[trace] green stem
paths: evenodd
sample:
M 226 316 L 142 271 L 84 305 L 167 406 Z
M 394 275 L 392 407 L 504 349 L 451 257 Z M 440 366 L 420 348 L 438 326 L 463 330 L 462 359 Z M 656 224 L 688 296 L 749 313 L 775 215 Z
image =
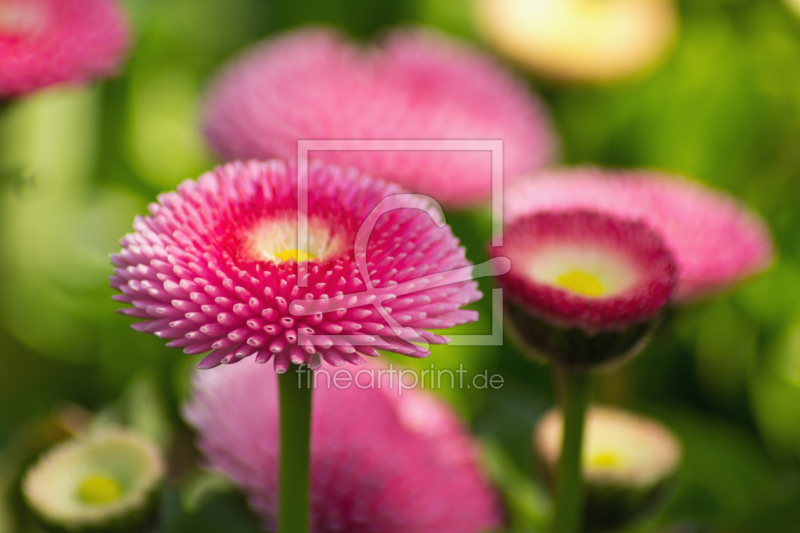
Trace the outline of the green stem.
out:
M 312 378 L 312 371 L 306 367 L 292 366 L 288 372 L 279 375 L 280 431 L 279 500 L 278 533 L 307 533 L 309 529 L 310 438 L 311 434 Z
M 561 389 L 563 418 L 564 422 L 563 429 L 562 449 L 559 461 L 556 490 L 556 509 L 552 532 L 557 533 L 579 533 L 582 523 L 583 498 L 582 465 L 582 449 L 585 420 L 590 394 L 590 378 L 589 371 L 578 371 L 555 367 L 554 370 Z

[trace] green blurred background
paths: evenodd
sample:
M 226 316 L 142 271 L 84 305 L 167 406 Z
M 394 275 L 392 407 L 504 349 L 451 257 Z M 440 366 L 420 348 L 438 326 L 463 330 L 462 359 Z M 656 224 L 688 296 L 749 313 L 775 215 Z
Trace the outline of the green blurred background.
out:
M 11 527 L 18 500 L 13 480 L 28 456 L 84 410 L 135 426 L 157 438 L 170 456 L 172 486 L 162 519 L 164 531 L 258 531 L 241 498 L 199 472 L 188 431 L 181 425 L 178 408 L 188 389 L 187 375 L 198 359 L 164 348 L 161 340 L 130 330 L 129 320 L 115 314 L 106 277 L 111 271 L 107 254 L 118 250 L 117 240 L 158 193 L 211 167 L 216 162 L 198 133 L 198 103 L 211 74 L 238 50 L 273 33 L 309 22 L 335 24 L 359 38 L 370 38 L 386 27 L 411 23 L 430 24 L 480 44 L 469 19 L 469 2 L 458 0 L 129 0 L 125 3 L 135 28 L 135 46 L 122 75 L 92 88 L 46 90 L 3 111 L 0 156 L 0 451 L 0 486 L 6 495 L 0 506 L 0 532 L 26 529 L 24 520 Z M 623 370 L 603 376 L 596 387 L 598 400 L 657 416 L 678 434 L 687 448 L 679 484 L 668 506 L 639 531 L 669 531 L 800 532 L 800 144 L 800 20 L 779 0 L 681 0 L 681 33 L 671 53 L 654 71 L 635 80 L 606 86 L 563 86 L 528 78 L 549 105 L 563 142 L 562 163 L 655 168 L 687 175 L 734 194 L 764 216 L 773 229 L 780 257 L 770 272 L 730 294 L 671 314 L 649 348 Z M 440 391 L 457 405 L 486 445 L 488 465 L 506 495 L 512 531 L 537 531 L 547 506 L 530 449 L 530 434 L 537 417 L 554 403 L 548 368 L 523 360 L 507 341 L 504 347 L 439 348 L 432 362 L 503 374 L 506 384 L 501 390 Z M 481 261 L 490 229 L 484 214 L 452 213 L 448 217 L 475 261 Z M 488 300 L 480 304 L 483 320 L 469 330 L 488 334 L 491 328 Z

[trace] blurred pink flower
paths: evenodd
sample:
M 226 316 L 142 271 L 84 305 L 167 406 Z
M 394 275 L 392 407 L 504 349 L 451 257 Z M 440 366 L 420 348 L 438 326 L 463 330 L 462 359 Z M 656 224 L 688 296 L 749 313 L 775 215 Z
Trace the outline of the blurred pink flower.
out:
M 120 313 L 147 320 L 133 325 L 135 329 L 173 340 L 167 344 L 193 355 L 213 350 L 200 364 L 204 369 L 255 355 L 255 361 L 263 364 L 275 356 L 275 370 L 285 372 L 291 363 L 320 365 L 320 358 L 333 365 L 364 362 L 359 354 L 378 355 L 376 348 L 422 358 L 431 352 L 417 342 L 443 343 L 447 340 L 426 330 L 447 328 L 477 320 L 477 312 L 459 308 L 482 297 L 475 284 L 464 272 L 472 265 L 433 205 L 419 196 L 401 195 L 401 188 L 351 171 L 315 164 L 310 167 L 308 186 L 308 250 L 298 250 L 298 183 L 295 167 L 279 161 L 264 162 L 233 162 L 179 186 L 177 192 L 164 194 L 150 208 L 150 216 L 135 219 L 135 232 L 121 239 L 123 250 L 111 258 L 116 267 L 110 285 L 123 293 L 114 299 L 134 305 Z M 383 300 L 394 323 L 384 318 L 373 305 Z M 298 283 L 299 263 L 307 263 L 303 283 Z M 371 232 L 358 234 L 369 215 Z
M 318 375 L 313 406 L 311 468 L 311 520 L 313 532 L 382 533 L 480 533 L 500 526 L 500 514 L 493 494 L 477 466 L 476 449 L 459 420 L 446 404 L 424 391 L 406 389 L 400 396 L 396 380 L 390 385 L 388 375 L 377 376 L 378 367 L 366 367 L 361 371 L 338 369 L 359 382 L 348 387 L 329 386 L 325 375 Z M 270 373 L 254 372 L 235 366 L 196 374 L 193 398 L 183 415 L 199 432 L 199 444 L 212 467 L 227 474 L 244 490 L 253 509 L 262 517 L 268 529 L 274 527 L 277 504 L 278 402 L 276 377 Z
M 677 278 L 677 268 L 669 251 L 658 234 L 644 224 L 594 212 L 576 211 L 544 212 L 519 218 L 505 227 L 503 247 L 488 249 L 491 255 L 509 257 L 512 266 L 509 273 L 498 278 L 499 285 L 507 289 L 508 298 L 547 323 L 564 328 L 577 327 L 591 335 L 604 331 L 620 331 L 638 323 L 649 321 L 665 307 L 674 292 Z
M 592 168 L 547 171 L 536 177 L 521 180 L 505 192 L 505 217 L 509 222 L 536 212 L 566 209 L 587 209 L 605 212 L 621 217 L 643 221 L 661 234 L 674 256 L 680 271 L 676 300 L 683 303 L 721 291 L 738 282 L 767 268 L 773 260 L 774 251 L 769 230 L 759 217 L 729 196 L 684 178 L 645 171 L 608 171 Z
M 116 0 L 0 0 L 0 98 L 14 97 L 56 84 L 68 82 L 82 82 L 113 74 L 129 43 L 129 30 L 123 13 Z
M 208 96 L 203 123 L 207 139 L 220 154 L 232 158 L 295 158 L 298 139 L 396 139 L 419 140 L 461 139 L 503 139 L 505 176 L 508 182 L 551 161 L 556 142 L 543 106 L 529 90 L 485 55 L 443 35 L 425 30 L 399 30 L 388 35 L 382 48 L 360 48 L 348 43 L 336 31 L 316 28 L 296 31 L 264 42 L 234 61 L 215 81 Z M 345 151 L 315 152 L 311 155 L 341 166 L 354 166 L 374 176 L 398 183 L 411 191 L 427 194 L 446 205 L 463 206 L 490 198 L 491 152 Z

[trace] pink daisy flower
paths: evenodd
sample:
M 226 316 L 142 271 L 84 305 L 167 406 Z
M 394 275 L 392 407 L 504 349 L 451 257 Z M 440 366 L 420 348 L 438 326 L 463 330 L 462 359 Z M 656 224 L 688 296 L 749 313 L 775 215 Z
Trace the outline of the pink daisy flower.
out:
M 113 0 L 0 0 L 0 98 L 14 97 L 56 84 L 68 82 L 81 82 L 112 74 L 121 60 L 129 42 L 128 27 L 119 5 Z
M 291 363 L 318 366 L 323 359 L 333 365 L 364 363 L 360 355 L 378 355 L 377 348 L 421 358 L 430 354 L 425 343 L 446 343 L 446 338 L 428 331 L 475 321 L 478 313 L 460 308 L 482 297 L 474 281 L 470 281 L 471 263 L 434 206 L 426 198 L 402 193 L 401 188 L 349 171 L 314 163 L 308 175 L 308 209 L 298 216 L 298 180 L 295 168 L 280 161 L 231 163 L 179 186 L 177 192 L 164 194 L 150 208 L 150 216 L 136 218 L 134 232 L 121 239 L 123 250 L 111 258 L 116 267 L 110 285 L 123 293 L 114 298 L 133 305 L 120 313 L 147 320 L 132 325 L 135 329 L 172 340 L 166 344 L 194 355 L 213 350 L 201 363 L 202 369 L 235 362 L 252 355 L 259 364 L 273 359 L 276 371 L 285 372 Z M 298 221 L 308 226 L 308 248 L 300 250 L 298 242 Z
M 500 514 L 494 496 L 478 468 L 475 446 L 453 411 L 438 398 L 419 390 L 398 391 L 396 380 L 390 380 L 385 369 L 366 367 L 357 373 L 339 368 L 331 377 L 317 372 L 312 415 L 311 488 L 311 531 L 318 533 L 482 533 L 500 526 Z M 278 454 L 278 398 L 276 377 L 233 366 L 195 375 L 194 397 L 183 414 L 199 434 L 199 444 L 212 467 L 226 473 L 244 490 L 253 509 L 262 517 L 268 530 L 274 527 L 277 506 Z M 352 379 L 351 386 L 334 386 L 326 382 L 337 374 Z
M 509 302 L 507 306 L 514 333 L 529 346 L 559 360 L 563 364 L 579 366 L 597 364 L 629 354 L 651 328 L 654 320 L 672 297 L 677 281 L 677 268 L 669 251 L 660 236 L 643 223 L 621 219 L 601 213 L 578 211 L 544 212 L 519 218 L 505 227 L 503 247 L 489 249 L 490 255 L 507 257 L 512 263 L 509 273 L 497 279 Z
M 206 101 L 204 128 L 208 141 L 221 155 L 232 158 L 296 158 L 298 139 L 440 140 L 463 139 L 503 139 L 505 174 L 508 181 L 551 162 L 556 142 L 541 103 L 526 87 L 481 53 L 433 31 L 403 30 L 390 33 L 381 48 L 357 48 L 334 31 L 316 28 L 296 31 L 257 45 L 231 64 L 214 83 Z M 397 183 L 412 191 L 431 195 L 443 204 L 461 206 L 489 199 L 491 191 L 491 152 L 441 151 L 313 151 L 314 156 L 344 167 L 353 166 L 371 174 Z
M 606 212 L 624 218 L 641 220 L 659 232 L 672 252 L 680 269 L 676 300 L 682 303 L 721 291 L 746 278 L 762 271 L 770 265 L 774 256 L 772 241 L 768 228 L 759 217 L 728 196 L 686 179 L 652 172 L 614 172 L 591 168 L 545 172 L 537 177 L 520 181 L 506 192 L 506 219 L 512 221 L 532 213 L 564 209 L 588 209 Z

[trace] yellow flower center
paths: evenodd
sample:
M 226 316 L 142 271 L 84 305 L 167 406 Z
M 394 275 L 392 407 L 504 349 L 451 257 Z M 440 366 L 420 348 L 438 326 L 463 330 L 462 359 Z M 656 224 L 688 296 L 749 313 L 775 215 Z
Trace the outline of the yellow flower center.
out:
M 578 294 L 591 297 L 602 296 L 605 290 L 600 281 L 594 276 L 585 272 L 575 270 L 562 275 L 557 278 L 556 283 L 560 286 Z
M 100 505 L 109 503 L 119 498 L 124 492 L 120 484 L 113 478 L 103 475 L 93 475 L 84 480 L 79 489 L 79 496 L 82 501 L 89 504 Z
M 589 459 L 589 466 L 596 468 L 613 468 L 621 465 L 622 461 L 618 454 L 609 451 L 595 454 Z
M 302 250 L 293 249 L 289 249 L 275 254 L 275 257 L 281 261 L 287 261 L 293 259 L 299 263 L 316 259 L 314 255 Z
M 243 254 L 250 259 L 258 261 L 268 261 L 278 263 L 293 259 L 299 263 L 307 262 L 317 259 L 326 259 L 340 254 L 347 248 L 345 239 L 336 226 L 323 219 L 308 219 L 308 239 L 304 245 L 299 242 L 298 224 L 296 218 L 288 217 L 275 219 L 270 218 L 261 220 L 246 229 L 241 233 Z

